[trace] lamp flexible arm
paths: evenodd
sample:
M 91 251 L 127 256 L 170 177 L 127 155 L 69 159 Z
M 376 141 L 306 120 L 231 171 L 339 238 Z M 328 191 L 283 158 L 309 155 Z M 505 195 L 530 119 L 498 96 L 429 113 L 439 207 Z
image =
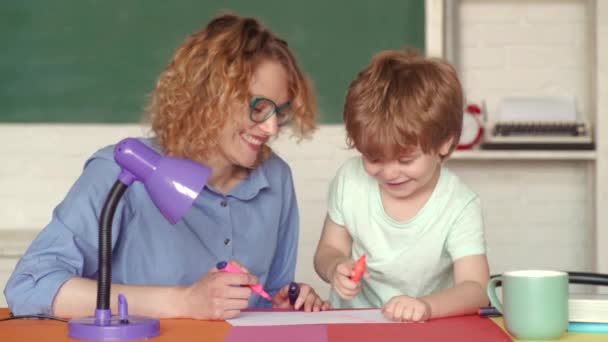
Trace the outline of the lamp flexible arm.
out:
M 105 202 L 100 216 L 99 229 L 98 263 L 97 294 L 97 310 L 110 310 L 110 301 L 112 257 L 112 248 L 111 244 L 112 240 L 112 224 L 114 215 L 118 204 L 128 186 L 117 180 L 111 189 Z

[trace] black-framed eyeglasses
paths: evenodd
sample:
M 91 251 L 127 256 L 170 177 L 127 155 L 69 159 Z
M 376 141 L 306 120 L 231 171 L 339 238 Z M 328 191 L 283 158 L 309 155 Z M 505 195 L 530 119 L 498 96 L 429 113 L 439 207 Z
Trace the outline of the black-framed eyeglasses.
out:
M 263 123 L 268 119 L 274 114 L 276 114 L 278 125 L 281 126 L 289 122 L 292 116 L 290 109 L 291 104 L 289 101 L 284 104 L 279 106 L 271 100 L 263 97 L 252 97 L 250 104 L 250 118 L 253 122 L 258 123 Z

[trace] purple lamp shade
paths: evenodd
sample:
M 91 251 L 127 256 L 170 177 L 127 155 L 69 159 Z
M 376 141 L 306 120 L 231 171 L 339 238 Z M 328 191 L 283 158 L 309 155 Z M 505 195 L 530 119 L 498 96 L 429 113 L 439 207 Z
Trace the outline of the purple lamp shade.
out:
M 153 202 L 168 221 L 174 224 L 186 213 L 206 183 L 211 171 L 208 167 L 190 160 L 170 157 L 164 157 L 140 141 L 134 138 L 126 138 L 117 144 L 114 150 L 114 158 L 121 168 L 121 172 L 118 178 L 122 183 L 129 185 L 136 180 L 141 181 L 144 185 Z

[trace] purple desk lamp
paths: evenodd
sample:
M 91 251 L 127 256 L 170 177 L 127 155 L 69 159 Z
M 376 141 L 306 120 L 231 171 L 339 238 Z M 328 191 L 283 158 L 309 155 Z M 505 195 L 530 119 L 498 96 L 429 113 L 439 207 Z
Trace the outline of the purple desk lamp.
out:
M 150 197 L 162 214 L 170 223 L 175 224 L 187 211 L 206 183 L 211 171 L 208 167 L 189 160 L 162 156 L 135 138 L 126 138 L 117 144 L 114 150 L 114 159 L 122 169 L 107 198 L 100 216 L 97 304 L 94 316 L 70 320 L 68 324 L 68 336 L 76 339 L 95 340 L 121 340 L 144 339 L 158 336 L 160 332 L 160 323 L 158 319 L 128 315 L 128 305 L 126 299 L 121 293 L 118 298 L 118 315 L 112 315 L 110 307 L 111 263 L 111 225 L 118 202 L 128 187 L 136 180 L 142 182 Z

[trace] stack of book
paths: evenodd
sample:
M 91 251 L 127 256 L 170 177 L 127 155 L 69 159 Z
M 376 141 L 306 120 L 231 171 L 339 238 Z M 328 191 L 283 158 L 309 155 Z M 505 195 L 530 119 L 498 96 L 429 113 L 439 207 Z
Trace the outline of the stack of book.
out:
M 571 294 L 569 300 L 569 322 L 570 320 L 568 331 L 573 332 L 604 333 L 608 333 L 608 295 L 577 295 Z

